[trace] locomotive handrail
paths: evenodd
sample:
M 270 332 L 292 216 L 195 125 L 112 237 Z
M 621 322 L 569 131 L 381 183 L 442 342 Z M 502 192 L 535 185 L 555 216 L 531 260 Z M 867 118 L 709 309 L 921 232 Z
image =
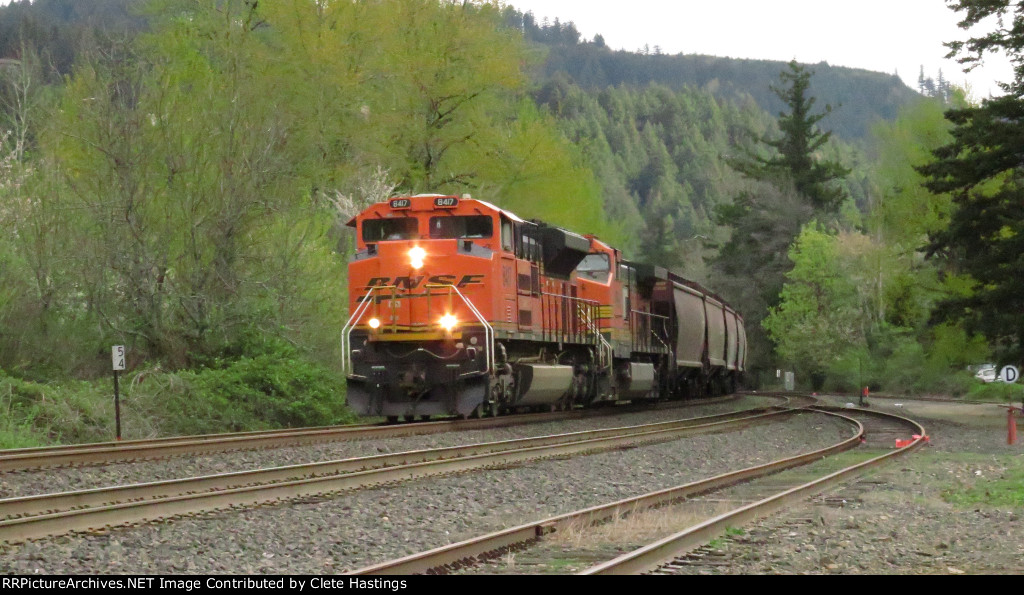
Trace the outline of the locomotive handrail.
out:
M 577 307 L 578 318 L 585 321 L 586 317 L 584 307 L 591 309 L 599 307 L 600 303 L 595 300 L 562 294 L 545 292 L 539 292 L 541 297 L 559 298 L 573 302 L 578 302 Z M 579 333 L 565 333 L 568 334 L 579 335 Z M 563 319 L 563 328 L 566 322 Z M 559 330 L 565 332 L 565 328 Z
M 669 320 L 668 316 L 656 314 L 655 313 L 647 312 L 636 310 L 630 310 L 631 313 L 638 314 L 642 314 L 654 318 L 660 318 L 665 320 Z
M 342 331 L 342 372 L 347 374 L 352 368 L 351 363 L 351 346 L 350 335 L 355 325 L 354 323 L 360 319 L 368 307 L 372 297 L 375 291 L 384 286 L 375 286 L 369 288 L 367 293 L 360 302 L 344 327 Z
M 600 328 L 593 322 L 583 307 L 578 304 L 577 306 L 584 321 L 598 339 L 599 343 L 599 353 L 602 361 L 600 362 L 602 366 L 610 366 L 613 359 L 613 349 L 611 345 L 600 332 Z
M 666 321 L 670 320 L 668 316 L 661 315 L 650 312 L 646 312 L 638 310 L 631 309 L 629 314 L 636 315 L 641 315 L 652 319 L 657 318 Z M 647 329 L 650 335 L 656 339 L 662 346 L 666 352 L 670 351 L 668 344 L 664 341 L 656 334 L 652 324 L 649 324 Z

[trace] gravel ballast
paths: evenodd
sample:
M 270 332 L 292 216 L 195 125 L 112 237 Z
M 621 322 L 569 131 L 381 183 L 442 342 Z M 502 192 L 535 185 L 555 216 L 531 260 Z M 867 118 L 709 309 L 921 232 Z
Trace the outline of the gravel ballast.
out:
M 727 574 L 1024 574 L 1024 465 L 1024 444 L 1007 445 L 1006 408 L 995 405 L 901 399 L 869 399 L 870 408 L 896 413 L 923 423 L 930 437 L 930 445 L 854 481 L 743 528 L 734 528 L 702 547 L 681 557 L 657 573 L 710 575 Z M 710 495 L 702 507 L 700 497 L 681 505 L 628 517 L 619 522 L 545 541 L 533 548 L 500 557 L 467 571 L 475 573 L 573 573 L 628 552 L 732 508 L 749 496 L 744 485 Z M 894 446 L 891 434 L 887 441 L 869 440 L 865 451 L 858 449 L 797 471 L 802 474 L 855 462 L 859 458 L 881 454 Z M 849 397 L 823 399 L 843 407 Z M 777 477 L 786 484 L 787 471 Z
M 949 501 L 948 494 L 969 487 L 992 492 L 1003 480 L 1020 476 L 1024 443 L 1007 444 L 1006 409 L 996 405 L 946 404 L 905 399 L 869 400 L 873 407 L 905 415 L 923 423 L 931 439 L 929 446 L 882 470 L 749 527 L 745 535 L 727 537 L 715 548 L 705 548 L 694 557 L 702 559 L 677 570 L 681 574 L 1024 574 L 1024 514 L 1020 505 L 962 504 Z M 1024 496 L 1024 486 L 1017 485 L 1018 498 Z
M 555 422 L 532 423 L 502 428 L 443 433 L 418 436 L 340 442 L 260 450 L 238 451 L 73 468 L 0 473 L 0 498 L 5 498 L 190 477 L 244 470 L 375 455 L 379 454 L 539 436 L 585 430 L 644 424 L 725 413 L 739 409 L 776 405 L 778 400 L 753 397 L 742 397 L 734 401 L 696 406 Z
M 69 536 L 0 548 L 0 572 L 88 573 L 109 572 L 176 573 L 324 573 L 341 572 L 526 522 L 671 486 L 828 446 L 853 433 L 849 425 L 835 419 L 806 413 L 777 424 L 753 426 L 734 433 L 692 437 L 661 444 L 566 459 L 541 461 L 508 468 L 467 473 L 236 512 L 217 513 L 132 528 L 119 528 L 103 534 Z M 599 419 L 608 426 L 623 425 L 622 419 Z M 469 442 L 464 432 L 454 435 L 459 443 Z M 523 426 L 531 432 L 548 433 L 535 426 Z

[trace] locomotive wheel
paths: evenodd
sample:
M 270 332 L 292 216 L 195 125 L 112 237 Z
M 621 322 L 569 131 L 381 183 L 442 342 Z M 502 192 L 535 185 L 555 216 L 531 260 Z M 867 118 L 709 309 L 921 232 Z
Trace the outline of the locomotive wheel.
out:
M 399 416 L 387 416 L 387 423 L 390 424 L 397 424 L 399 420 Z

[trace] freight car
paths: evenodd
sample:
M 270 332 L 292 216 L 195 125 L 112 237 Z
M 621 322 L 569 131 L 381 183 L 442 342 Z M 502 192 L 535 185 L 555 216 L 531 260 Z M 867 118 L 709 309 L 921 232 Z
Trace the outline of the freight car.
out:
M 582 235 L 535 220 L 526 220 L 486 202 L 472 198 L 431 194 L 393 198 L 370 206 L 347 223 L 356 231 L 356 251 L 349 265 L 350 318 L 342 333 L 342 355 L 347 376 L 349 405 L 356 413 L 408 419 L 438 415 L 492 415 L 515 410 L 552 410 L 622 401 L 692 398 L 734 392 L 746 366 L 746 339 L 742 317 L 714 293 L 661 267 L 627 261 L 620 252 L 592 235 Z

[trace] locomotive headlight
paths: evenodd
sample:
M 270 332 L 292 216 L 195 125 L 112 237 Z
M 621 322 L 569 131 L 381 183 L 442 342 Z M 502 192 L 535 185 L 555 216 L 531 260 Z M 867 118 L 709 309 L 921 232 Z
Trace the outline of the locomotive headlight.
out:
M 440 318 L 440 324 L 445 331 L 448 332 L 452 331 L 455 327 L 457 325 L 458 321 L 454 315 L 450 314 L 446 314 Z
M 410 259 L 411 266 L 416 269 L 422 268 L 426 254 L 425 250 L 419 246 L 415 246 L 409 250 L 408 254 Z
M 369 326 L 373 329 L 377 329 L 380 327 L 381 323 L 379 319 L 377 318 L 371 318 L 368 322 Z

